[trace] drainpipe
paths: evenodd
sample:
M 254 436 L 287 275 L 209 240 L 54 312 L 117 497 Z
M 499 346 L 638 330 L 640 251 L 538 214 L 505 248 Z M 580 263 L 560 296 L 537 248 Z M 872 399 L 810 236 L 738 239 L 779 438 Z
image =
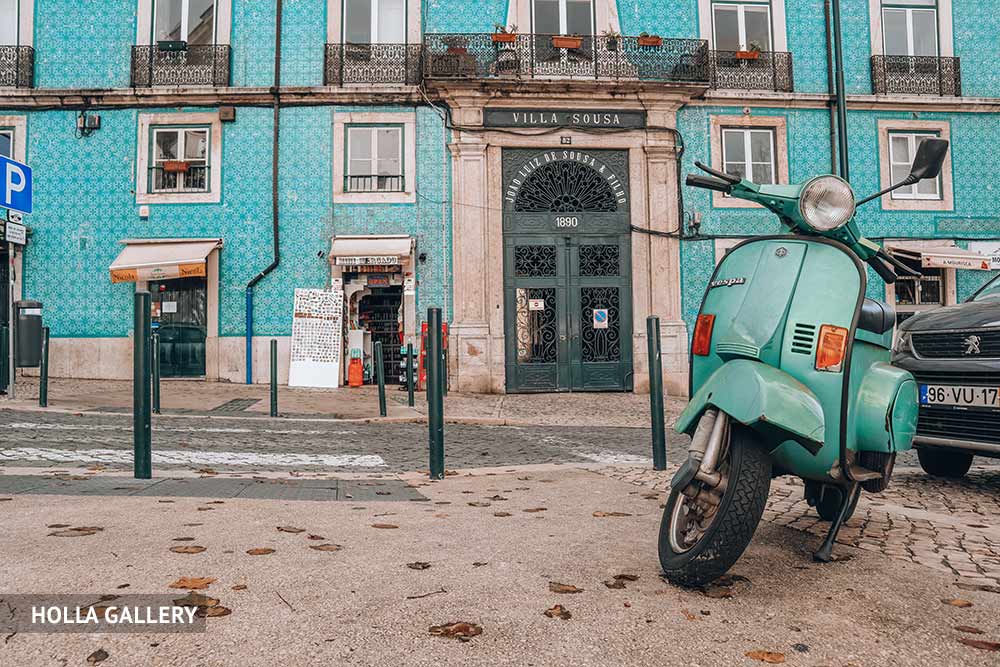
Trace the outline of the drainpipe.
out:
M 246 287 L 246 384 L 252 384 L 253 380 L 253 290 L 255 285 L 277 268 L 280 262 L 278 181 L 279 171 L 279 141 L 281 65 L 282 0 L 277 0 L 276 7 L 274 81 L 272 89 L 273 101 L 272 166 L 272 216 L 273 260 L 268 266 L 251 280 Z
M 837 118 L 836 88 L 834 83 L 833 48 L 831 29 L 831 0 L 824 0 L 825 35 L 826 39 L 827 73 L 829 103 L 830 151 L 830 158 L 831 162 L 830 173 L 838 173 L 838 152 L 836 123 Z
M 837 122 L 839 149 L 839 172 L 841 177 L 849 181 L 849 163 L 847 125 L 846 102 L 844 79 L 844 73 L 841 23 L 840 0 L 832 0 L 833 37 L 834 41 L 835 57 L 836 102 L 837 108 Z

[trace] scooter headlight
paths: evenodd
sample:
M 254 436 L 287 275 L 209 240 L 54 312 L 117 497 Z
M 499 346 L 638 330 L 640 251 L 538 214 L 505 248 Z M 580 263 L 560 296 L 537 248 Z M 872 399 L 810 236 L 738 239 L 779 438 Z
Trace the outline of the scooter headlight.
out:
M 828 232 L 840 228 L 851 220 L 855 212 L 855 198 L 851 186 L 844 180 L 836 176 L 829 175 L 816 178 L 806 184 L 800 194 L 799 208 L 802 216 L 806 223 L 819 232 Z

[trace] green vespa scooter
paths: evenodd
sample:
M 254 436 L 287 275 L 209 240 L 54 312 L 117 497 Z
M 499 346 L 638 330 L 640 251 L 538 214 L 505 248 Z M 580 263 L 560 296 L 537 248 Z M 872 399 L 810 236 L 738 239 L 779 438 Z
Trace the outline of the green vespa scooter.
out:
M 734 247 L 719 263 L 704 295 L 691 343 L 690 402 L 676 422 L 676 431 L 691 435 L 688 457 L 674 477 L 659 531 L 659 557 L 664 574 L 672 583 L 700 586 L 724 574 L 745 551 L 762 516 L 772 477 L 790 474 L 804 479 L 806 500 L 832 525 L 814 559 L 829 562 L 837 534 L 856 506 L 862 488 L 875 493 L 888 486 L 897 452 L 910 449 L 918 415 L 917 387 L 910 373 L 889 365 L 895 314 L 889 305 L 866 298 L 867 276 L 865 261 L 888 283 L 896 281 L 895 269 L 914 273 L 861 235 L 855 220 L 855 207 L 899 187 L 938 176 L 949 142 L 930 138 L 921 144 L 909 176 L 900 183 L 857 203 L 850 184 L 835 175 L 819 176 L 797 185 L 763 186 L 695 163 L 711 176 L 687 176 L 687 185 L 718 191 L 765 206 L 780 218 L 784 234 L 753 238 Z

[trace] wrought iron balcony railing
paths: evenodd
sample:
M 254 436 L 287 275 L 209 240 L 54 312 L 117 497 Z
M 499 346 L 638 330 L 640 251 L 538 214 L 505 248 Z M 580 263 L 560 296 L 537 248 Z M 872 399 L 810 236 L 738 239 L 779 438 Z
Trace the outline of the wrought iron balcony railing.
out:
M 396 193 L 404 191 L 404 175 L 346 175 L 344 189 L 348 193 L 377 193 L 381 192 Z
M 902 94 L 915 95 L 962 96 L 960 59 L 956 57 L 880 55 L 876 55 L 871 57 L 871 69 L 874 95 Z
M 229 45 L 185 45 L 181 43 L 160 44 L 133 46 L 131 66 L 131 87 L 171 86 L 206 86 L 225 87 L 230 85 L 230 55 L 231 49 Z
M 0 87 L 6 87 L 29 88 L 33 87 L 34 59 L 34 48 L 27 46 L 16 46 L 2 45 L 0 49 Z
M 180 162 L 172 162 L 165 166 L 157 166 L 149 167 L 150 181 L 150 192 L 158 194 L 185 193 L 202 193 L 209 192 L 210 186 L 210 165 L 196 165 Z M 177 165 L 185 165 L 180 170 Z
M 489 33 L 425 34 L 423 59 L 425 79 L 487 79 L 502 78 L 626 80 L 708 84 L 709 75 L 707 42 L 703 40 L 600 36 L 569 37 L 537 34 L 523 34 L 499 36 Z
M 419 85 L 421 78 L 421 58 L 422 46 L 418 44 L 327 44 L 325 50 L 324 85 L 367 84 L 384 84 Z
M 788 52 L 758 52 L 712 51 L 710 59 L 711 79 L 711 88 L 719 89 L 760 90 L 782 92 L 792 92 L 794 88 L 792 54 Z

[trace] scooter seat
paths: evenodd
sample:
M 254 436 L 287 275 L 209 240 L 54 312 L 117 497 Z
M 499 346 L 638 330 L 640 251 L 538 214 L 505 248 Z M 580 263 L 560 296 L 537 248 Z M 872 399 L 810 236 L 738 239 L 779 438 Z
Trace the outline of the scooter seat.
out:
M 895 309 L 890 305 L 884 302 L 871 299 L 865 297 L 858 320 L 858 327 L 863 330 L 879 335 L 891 330 L 895 324 L 896 316 Z

